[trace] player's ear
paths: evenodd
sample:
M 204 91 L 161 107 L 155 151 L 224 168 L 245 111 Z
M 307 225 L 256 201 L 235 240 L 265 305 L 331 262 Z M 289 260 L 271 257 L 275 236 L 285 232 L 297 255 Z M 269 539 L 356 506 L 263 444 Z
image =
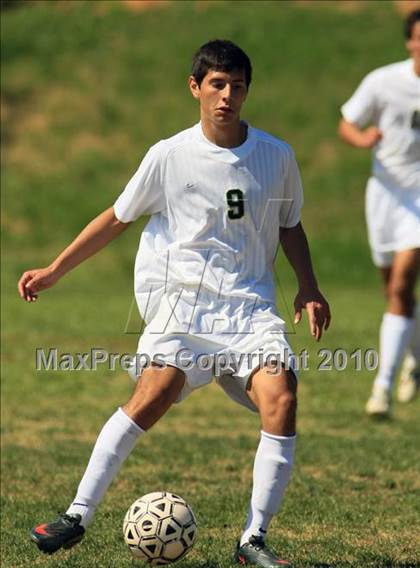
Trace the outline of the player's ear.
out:
M 192 95 L 194 98 L 199 99 L 200 97 L 200 87 L 197 82 L 194 76 L 190 75 L 188 79 L 188 85 Z

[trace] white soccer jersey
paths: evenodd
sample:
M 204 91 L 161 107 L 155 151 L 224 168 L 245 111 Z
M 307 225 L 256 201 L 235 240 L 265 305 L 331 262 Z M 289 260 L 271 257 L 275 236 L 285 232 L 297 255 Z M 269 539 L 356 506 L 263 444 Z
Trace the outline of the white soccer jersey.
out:
M 368 74 L 350 99 L 341 108 L 344 119 L 362 128 L 371 122 L 383 131 L 383 139 L 373 148 L 373 175 L 389 187 L 397 189 L 420 191 L 420 77 L 414 72 L 414 63 L 412 59 L 396 63 L 378 69 Z
M 138 169 L 114 205 L 115 216 L 123 222 L 133 221 L 143 214 L 150 214 L 151 218 L 142 233 L 135 268 L 135 291 L 141 314 L 148 322 L 156 311 L 161 293 L 182 287 L 203 288 L 221 295 L 260 299 L 265 302 L 275 303 L 275 293 L 272 270 L 279 240 L 279 227 L 293 227 L 299 222 L 303 196 L 299 172 L 291 147 L 282 141 L 248 125 L 248 138 L 241 146 L 234 148 L 222 148 L 210 142 L 204 135 L 200 123 L 166 140 L 160 141 L 149 150 Z

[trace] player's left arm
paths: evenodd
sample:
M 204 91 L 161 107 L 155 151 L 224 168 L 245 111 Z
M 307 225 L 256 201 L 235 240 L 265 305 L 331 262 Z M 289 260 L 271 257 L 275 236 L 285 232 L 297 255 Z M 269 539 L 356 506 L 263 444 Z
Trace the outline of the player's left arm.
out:
M 330 309 L 327 301 L 319 290 L 317 281 L 314 273 L 307 239 L 301 223 L 299 222 L 296 226 L 289 228 L 280 227 L 280 233 L 279 238 L 284 252 L 289 262 L 294 270 L 298 281 L 299 289 L 294 302 L 295 314 L 295 318 L 294 323 L 300 323 L 303 308 L 307 311 L 310 330 L 312 335 L 319 341 L 322 335 L 323 331 L 328 329 L 331 319 Z

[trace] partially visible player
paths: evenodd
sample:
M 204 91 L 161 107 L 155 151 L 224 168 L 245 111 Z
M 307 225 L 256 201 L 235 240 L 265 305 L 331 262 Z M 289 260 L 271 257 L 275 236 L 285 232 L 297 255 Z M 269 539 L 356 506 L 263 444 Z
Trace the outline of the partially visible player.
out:
M 393 382 L 405 352 L 408 351 L 403 367 L 397 397 L 402 402 L 407 402 L 415 396 L 420 380 L 420 349 L 419 308 L 416 312 L 415 287 L 420 265 L 420 10 L 416 10 L 407 17 L 404 28 L 407 48 L 411 57 L 407 60 L 382 67 L 368 74 L 351 98 L 343 105 L 339 133 L 344 140 L 356 148 L 373 148 L 373 171 L 367 185 L 366 210 L 369 240 L 375 265 L 379 267 L 383 278 L 387 300 L 387 310 L 383 317 L 380 333 L 380 365 L 366 409 L 369 415 L 385 415 L 389 414 Z
M 25 272 L 18 283 L 22 299 L 33 301 L 39 291 L 49 287 L 75 266 L 102 248 L 142 214 L 150 214 L 151 218 L 142 235 L 136 262 L 135 289 L 140 311 L 147 324 L 137 349 L 160 364 L 136 372 L 137 385 L 129 401 L 110 418 L 100 433 L 75 498 L 66 513 L 53 522 L 40 524 L 32 530 L 32 538 L 42 551 L 52 553 L 62 547 L 68 548 L 80 541 L 105 492 L 138 439 L 161 418 L 173 403 L 184 399 L 194 390 L 210 382 L 217 369 L 200 366 L 200 357 L 235 356 L 236 362 L 217 377 L 218 382 L 233 399 L 260 415 L 262 432 L 254 463 L 253 491 L 243 532 L 235 552 L 235 562 L 267 568 L 290 564 L 281 560 L 265 545 L 265 536 L 272 518 L 279 510 L 292 468 L 296 429 L 295 423 L 297 382 L 291 350 L 285 337 L 285 326 L 276 309 L 272 268 L 279 242 L 296 274 L 299 289 L 295 301 L 295 323 L 301 319 L 302 308 L 308 311 L 311 334 L 318 340 L 331 321 L 328 304 L 320 292 L 312 267 L 308 245 L 300 220 L 300 212 L 303 201 L 300 177 L 293 151 L 287 143 L 255 128 L 240 119 L 240 114 L 251 79 L 251 66 L 248 56 L 230 41 L 216 40 L 203 45 L 195 55 L 189 85 L 192 96 L 200 103 L 200 122 L 151 148 L 116 203 L 89 224 L 69 247 L 47 268 Z M 193 356 L 188 367 L 183 367 L 177 355 L 186 351 Z M 271 353 L 280 356 L 276 370 L 267 359 Z

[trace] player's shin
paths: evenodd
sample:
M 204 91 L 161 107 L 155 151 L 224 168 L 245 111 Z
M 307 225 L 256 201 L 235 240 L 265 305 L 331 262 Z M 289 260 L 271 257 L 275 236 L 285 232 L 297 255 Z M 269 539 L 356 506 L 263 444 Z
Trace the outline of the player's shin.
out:
M 380 360 L 379 371 L 374 384 L 375 387 L 384 389 L 388 392 L 391 391 L 396 372 L 400 366 L 403 355 L 410 342 L 414 329 L 415 319 L 389 313 L 385 313 L 382 321 L 380 333 Z
M 253 474 L 253 490 L 247 518 L 243 533 L 241 537 L 241 545 L 249 541 L 250 536 L 256 536 L 264 538 L 272 517 L 279 511 L 290 476 L 293 464 L 296 436 L 277 436 L 262 431 L 260 441 L 255 458 Z
M 105 424 L 98 437 L 85 472 L 79 485 L 75 499 L 68 509 L 66 514 L 80 514 L 82 518 L 81 523 L 85 528 L 89 524 L 97 507 L 113 479 L 118 472 L 123 462 L 131 452 L 139 436 L 144 432 L 120 407 Z
M 416 304 L 415 315 L 415 322 L 414 329 L 408 349 L 410 355 L 414 357 L 417 366 L 420 366 L 420 301 Z

